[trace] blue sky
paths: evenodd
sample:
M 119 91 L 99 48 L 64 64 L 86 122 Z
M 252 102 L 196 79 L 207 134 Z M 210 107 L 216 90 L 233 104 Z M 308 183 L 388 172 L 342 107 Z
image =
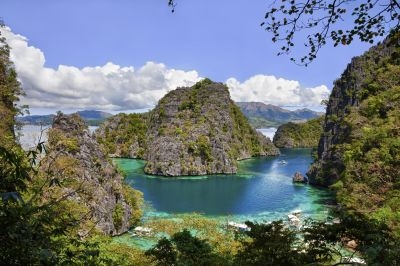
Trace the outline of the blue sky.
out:
M 363 53 L 369 46 L 365 44 L 357 44 L 347 47 L 334 48 L 329 45 L 322 49 L 314 63 L 307 67 L 298 66 L 290 62 L 287 56 L 275 56 L 280 46 L 271 42 L 271 36 L 259 26 L 270 1 L 257 0 L 247 1 L 178 0 L 175 13 L 171 13 L 166 0 L 2 0 L 0 4 L 1 16 L 10 29 L 9 38 L 15 45 L 13 58 L 27 96 L 22 102 L 30 104 L 33 111 L 60 109 L 82 109 L 93 108 L 113 111 L 152 107 L 163 94 L 175 86 L 190 85 L 201 77 L 209 77 L 213 80 L 228 83 L 234 100 L 256 100 L 286 106 L 316 106 L 321 97 L 326 97 L 326 91 L 331 89 L 333 81 L 338 78 L 352 57 Z M 32 64 L 41 60 L 42 64 Z M 91 93 L 103 99 L 95 98 Z

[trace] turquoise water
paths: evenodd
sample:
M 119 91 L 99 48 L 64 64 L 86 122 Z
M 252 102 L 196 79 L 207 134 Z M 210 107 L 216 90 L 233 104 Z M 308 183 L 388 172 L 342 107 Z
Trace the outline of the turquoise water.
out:
M 115 163 L 126 173 L 126 182 L 144 193 L 144 199 L 151 207 L 146 210 L 145 217 L 170 217 L 175 214 L 196 212 L 212 217 L 229 217 L 234 220 L 261 220 L 265 221 L 285 218 L 287 214 L 296 209 L 301 210 L 305 217 L 319 218 L 323 219 L 327 214 L 332 197 L 328 191 L 303 184 L 293 184 L 291 178 L 296 171 L 305 174 L 312 160 L 310 149 L 283 149 L 280 157 L 267 158 L 263 157 L 246 160 L 239 162 L 239 170 L 237 175 L 213 175 L 193 177 L 166 178 L 146 175 L 143 171 L 144 161 L 128 159 L 115 159 Z M 286 160 L 287 164 L 281 164 L 282 160 Z

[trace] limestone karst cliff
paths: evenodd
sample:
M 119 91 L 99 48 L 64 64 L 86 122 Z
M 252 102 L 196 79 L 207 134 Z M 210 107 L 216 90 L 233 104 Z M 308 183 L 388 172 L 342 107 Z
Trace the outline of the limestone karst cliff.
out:
M 54 197 L 58 194 L 67 194 L 70 202 L 76 205 L 75 210 L 79 209 L 84 215 L 81 222 L 79 234 L 83 236 L 90 230 L 95 228 L 107 235 L 117 235 L 127 231 L 140 217 L 141 193 L 124 184 L 121 175 L 102 151 L 95 138 L 91 135 L 85 122 L 76 114 L 68 116 L 59 113 L 54 119 L 52 127 L 49 132 L 48 145 L 48 154 L 43 158 L 41 171 L 51 178 L 54 184 L 62 184 L 59 189 L 56 185 L 48 193 L 48 197 Z
M 348 210 L 355 211 L 369 216 L 385 223 L 399 234 L 400 229 L 398 216 L 400 203 L 400 79 L 400 34 L 398 32 L 391 35 L 378 45 L 372 48 L 363 55 L 353 59 L 341 76 L 335 83 L 327 107 L 323 133 L 320 139 L 318 149 L 318 159 L 311 167 L 308 173 L 310 183 L 319 185 L 330 186 L 336 191 L 338 201 Z
M 353 58 L 339 79 L 335 81 L 329 100 L 326 111 L 326 115 L 323 130 L 323 134 L 319 140 L 318 151 L 318 159 L 313 165 L 308 173 L 311 183 L 326 185 L 330 185 L 339 179 L 345 167 L 343 163 L 343 148 L 341 145 L 352 141 L 354 137 L 354 131 L 360 129 L 364 126 L 363 119 L 368 119 L 363 112 L 363 108 L 368 98 L 374 96 L 383 92 L 391 87 L 398 85 L 398 76 L 394 69 L 389 70 L 394 76 L 387 80 L 384 76 L 385 69 L 394 66 L 398 67 L 399 47 L 398 41 L 399 35 L 398 33 L 391 38 L 386 39 L 383 43 L 373 47 L 363 55 L 358 57 Z M 360 119 L 359 121 L 349 121 L 350 114 L 357 114 Z M 391 104 L 387 103 L 389 109 Z

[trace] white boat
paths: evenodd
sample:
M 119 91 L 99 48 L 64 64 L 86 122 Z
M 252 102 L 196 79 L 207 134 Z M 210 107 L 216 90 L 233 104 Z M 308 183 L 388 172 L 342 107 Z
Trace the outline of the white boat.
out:
M 242 231 L 247 231 L 251 229 L 246 225 L 247 224 L 232 222 L 234 221 L 229 221 L 227 225 L 232 228 Z
M 287 161 L 283 160 L 282 159 L 279 163 L 284 165 L 287 164 Z
M 147 236 L 151 235 L 152 231 L 152 229 L 147 227 L 138 226 L 133 229 L 133 235 L 142 236 Z
M 343 262 L 353 264 L 357 264 L 366 265 L 366 264 L 365 260 L 361 259 L 362 258 L 352 257 L 344 257 L 344 258 Z

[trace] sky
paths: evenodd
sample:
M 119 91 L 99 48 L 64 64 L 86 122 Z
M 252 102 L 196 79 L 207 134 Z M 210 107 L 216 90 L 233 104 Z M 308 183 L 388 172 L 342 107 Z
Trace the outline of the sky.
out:
M 8 28 L 0 29 L 11 48 L 11 56 L 26 96 L 21 99 L 21 104 L 29 104 L 31 114 L 52 113 L 57 110 L 70 111 L 93 109 L 113 112 L 150 109 L 169 91 L 179 86 L 190 86 L 205 77 L 228 85 L 233 101 L 259 101 L 284 107 L 321 109 L 320 101 L 328 98 L 333 83 L 340 75 L 353 57 L 361 54 L 368 49 L 369 45 L 357 43 L 348 47 L 333 48 L 329 45 L 322 49 L 313 63 L 307 67 L 291 63 L 288 56 L 276 56 L 280 46 L 271 42 L 271 36 L 260 25 L 271 1 L 259 0 L 248 1 L 240 0 L 178 0 L 173 14 L 165 0 L 0 0 L 0 14 Z

